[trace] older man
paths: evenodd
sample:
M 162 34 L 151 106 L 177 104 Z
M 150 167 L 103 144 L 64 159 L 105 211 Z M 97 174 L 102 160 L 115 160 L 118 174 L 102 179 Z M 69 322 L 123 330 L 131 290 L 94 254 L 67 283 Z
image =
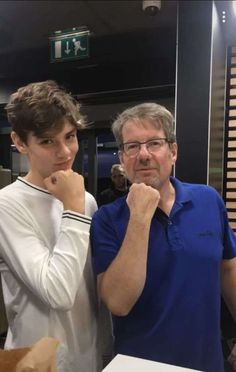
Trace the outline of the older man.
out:
M 94 215 L 91 228 L 94 266 L 97 276 L 97 285 L 100 296 L 112 313 L 113 317 L 115 341 L 115 352 L 210 372 L 223 371 L 223 359 L 221 347 L 220 316 L 221 286 L 226 301 L 235 316 L 236 312 L 236 238 L 228 223 L 227 214 L 223 201 L 216 191 L 209 186 L 184 183 L 170 175 L 177 158 L 177 146 L 173 126 L 173 117 L 167 109 L 155 103 L 145 103 L 126 110 L 117 119 L 113 124 L 113 131 L 118 144 L 120 161 L 131 184 L 129 195 L 103 207 Z

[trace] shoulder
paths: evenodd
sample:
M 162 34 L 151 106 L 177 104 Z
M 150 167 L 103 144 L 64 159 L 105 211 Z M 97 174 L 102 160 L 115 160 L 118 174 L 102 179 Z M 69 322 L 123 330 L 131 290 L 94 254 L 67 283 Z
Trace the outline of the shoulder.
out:
M 182 182 L 177 179 L 173 178 L 172 181 L 178 195 L 181 195 L 181 197 L 188 198 L 192 200 L 204 202 L 204 203 L 215 202 L 220 205 L 224 205 L 224 202 L 221 196 L 217 190 L 213 187 L 208 185 L 202 184 L 196 184 L 192 183 Z
M 112 202 L 101 206 L 98 209 L 94 216 L 94 218 L 108 218 L 110 221 L 113 220 L 117 218 L 125 212 L 127 212 L 128 208 L 126 201 L 126 196 L 122 196 L 124 197 L 119 198 Z
M 0 201 L 4 202 L 2 201 L 6 200 L 9 201 L 13 199 L 13 200 L 18 198 L 18 195 L 20 191 L 20 186 L 18 182 L 18 181 L 13 182 L 13 183 L 6 186 L 0 190 Z
M 21 185 L 16 180 L 15 182 L 11 184 L 0 190 L 0 208 L 2 217 L 4 220 L 7 216 L 16 220 L 18 218 L 19 221 L 22 221 L 25 217 L 28 212 L 30 213 L 30 209 L 26 207 L 28 199 L 27 195 L 25 194 L 24 190 Z
M 217 190 L 213 187 L 209 185 L 199 184 L 186 184 L 186 188 L 187 186 L 195 195 L 204 196 L 211 198 L 212 197 L 218 199 L 222 199 L 220 195 Z
M 217 191 L 211 186 L 203 184 L 184 183 L 183 184 L 182 182 L 182 186 L 186 189 L 192 191 L 196 193 L 202 193 L 213 194 L 217 194 Z
M 91 232 L 91 238 L 94 244 L 96 245 L 101 243 L 102 245 L 107 239 L 110 242 L 123 240 L 126 231 L 129 218 L 129 208 L 126 202 L 126 196 L 118 199 L 117 198 L 114 202 L 101 206 L 98 210 L 94 215 L 92 220 L 90 234 Z
M 176 189 L 184 190 L 188 191 L 192 191 L 196 193 L 198 192 L 203 193 L 201 192 L 218 195 L 220 194 L 216 191 L 216 189 L 211 186 L 205 184 L 201 184 L 193 183 L 183 182 L 177 179 L 178 178 L 171 177 L 171 181 Z

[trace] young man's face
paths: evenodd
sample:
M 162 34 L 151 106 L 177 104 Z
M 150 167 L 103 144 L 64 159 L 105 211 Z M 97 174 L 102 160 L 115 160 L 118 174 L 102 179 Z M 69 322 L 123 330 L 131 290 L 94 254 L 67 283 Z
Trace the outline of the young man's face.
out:
M 64 125 L 61 131 L 56 133 L 54 132 L 47 132 L 40 138 L 35 136 L 31 133 L 28 135 L 27 144 L 24 143 L 20 146 L 14 141 L 17 147 L 20 152 L 27 155 L 30 164 L 29 181 L 39 186 L 43 187 L 43 179 L 50 176 L 54 171 L 71 169 L 73 163 L 78 149 L 77 130 L 68 120 L 64 120 Z
M 125 171 L 127 177 L 131 183 L 144 183 L 156 189 L 161 190 L 168 184 L 173 165 L 174 165 L 177 158 L 177 144 L 175 143 L 169 145 L 167 142 L 163 142 L 163 145 L 155 152 L 149 152 L 145 144 L 141 145 L 140 151 L 133 157 L 129 157 L 124 151 L 120 151 L 119 155 L 121 163 Z M 164 131 L 155 127 L 155 126 L 151 121 L 147 120 L 137 121 L 129 121 L 125 123 L 122 131 L 123 143 L 132 142 L 145 142 L 151 140 L 162 138 L 166 138 Z

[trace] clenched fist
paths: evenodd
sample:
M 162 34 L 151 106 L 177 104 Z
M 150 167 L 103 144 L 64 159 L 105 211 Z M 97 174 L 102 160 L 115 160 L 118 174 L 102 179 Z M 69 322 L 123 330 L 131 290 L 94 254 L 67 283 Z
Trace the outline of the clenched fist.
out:
M 62 202 L 65 210 L 70 210 L 84 214 L 85 210 L 85 196 L 84 179 L 82 176 L 70 169 L 71 170 L 63 170 L 57 171 L 53 173 L 48 177 L 44 179 L 45 186 L 49 192 Z
M 141 218 L 143 220 L 148 219 L 146 220 L 151 220 L 153 216 L 158 205 L 160 199 L 160 195 L 159 191 L 143 183 L 138 184 L 134 183 L 130 188 L 128 195 L 127 200 L 126 200 L 130 210 L 130 216 L 137 219 Z

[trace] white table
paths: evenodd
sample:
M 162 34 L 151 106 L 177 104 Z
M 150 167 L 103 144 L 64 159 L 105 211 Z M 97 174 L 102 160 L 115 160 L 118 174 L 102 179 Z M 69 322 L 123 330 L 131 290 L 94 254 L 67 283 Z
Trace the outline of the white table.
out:
M 192 369 L 184 368 L 167 364 L 165 364 L 144 359 L 118 354 L 103 370 L 103 372 L 183 372 L 198 371 Z

